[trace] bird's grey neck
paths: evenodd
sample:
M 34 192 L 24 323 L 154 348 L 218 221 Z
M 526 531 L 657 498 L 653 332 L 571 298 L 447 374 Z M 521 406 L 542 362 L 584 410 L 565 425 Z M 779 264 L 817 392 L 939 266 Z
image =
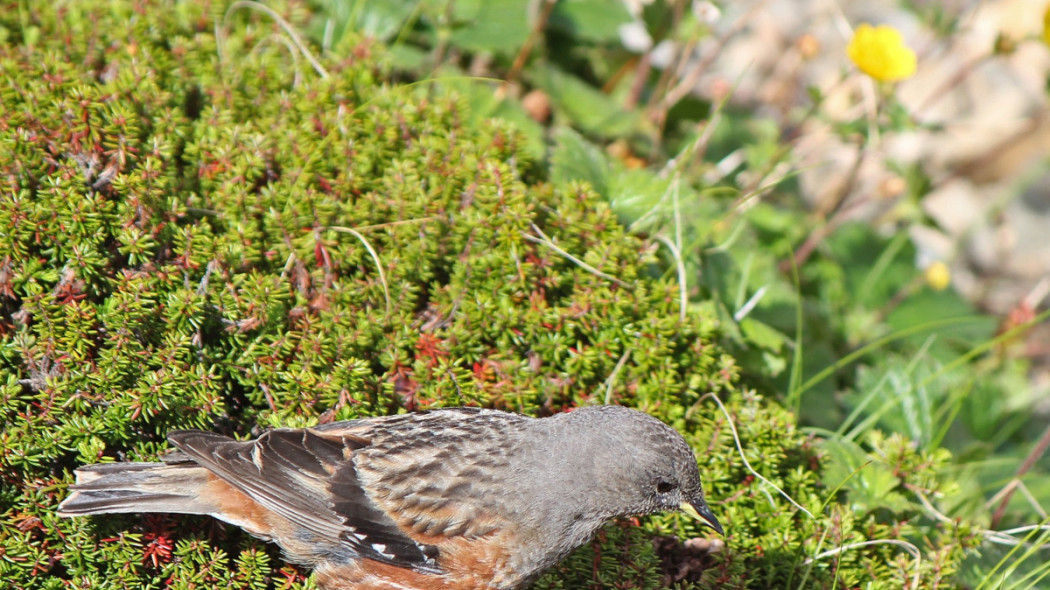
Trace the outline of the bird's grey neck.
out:
M 533 447 L 523 452 L 525 469 L 534 473 L 544 473 L 543 477 L 534 481 L 533 485 L 544 487 L 535 497 L 544 497 L 557 492 L 563 505 L 590 509 L 589 516 L 602 521 L 636 512 L 640 507 L 628 506 L 622 502 L 626 494 L 618 487 L 625 482 L 609 477 L 610 467 L 631 460 L 628 449 L 624 448 L 617 436 L 591 421 L 572 420 L 570 414 L 534 421 L 531 426 L 535 428 L 537 436 L 531 439 Z

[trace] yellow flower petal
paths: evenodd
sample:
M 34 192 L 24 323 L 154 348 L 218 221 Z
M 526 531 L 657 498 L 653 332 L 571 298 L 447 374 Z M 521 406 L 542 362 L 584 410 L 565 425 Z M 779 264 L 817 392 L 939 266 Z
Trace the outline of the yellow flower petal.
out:
M 860 24 L 847 48 L 848 57 L 864 73 L 880 81 L 895 81 L 904 79 L 913 75 L 917 67 L 917 58 L 915 52 L 905 45 L 901 33 L 892 27 L 885 25 L 874 27 L 868 24 Z
M 950 285 L 951 279 L 950 270 L 944 262 L 936 261 L 929 265 L 925 271 L 925 279 L 928 285 L 935 290 L 940 291 L 945 289 Z
M 1043 21 L 1042 40 L 1048 45 L 1050 45 L 1050 3 L 1044 10 L 1043 17 Z

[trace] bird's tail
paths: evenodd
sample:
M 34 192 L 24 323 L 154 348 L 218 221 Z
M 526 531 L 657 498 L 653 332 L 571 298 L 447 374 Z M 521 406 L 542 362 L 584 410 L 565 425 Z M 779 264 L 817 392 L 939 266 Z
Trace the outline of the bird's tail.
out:
M 58 515 L 67 517 L 96 514 L 141 512 L 159 512 L 193 514 L 208 514 L 215 510 L 213 506 L 199 499 L 198 494 L 208 480 L 208 473 L 206 469 L 188 461 L 187 463 L 114 463 L 89 465 L 76 470 L 77 482 L 70 488 L 73 493 L 58 506 Z

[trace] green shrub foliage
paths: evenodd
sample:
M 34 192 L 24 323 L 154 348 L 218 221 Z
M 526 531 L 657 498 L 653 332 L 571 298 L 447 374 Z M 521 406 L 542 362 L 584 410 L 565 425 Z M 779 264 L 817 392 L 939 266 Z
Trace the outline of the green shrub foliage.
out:
M 394 86 L 382 66 L 381 47 L 348 39 L 325 63 L 326 77 L 294 57 L 274 21 L 243 9 L 224 21 L 224 8 L 207 2 L 90 1 L 9 6 L 1 13 L 0 216 L 0 434 L 0 586 L 12 588 L 298 588 L 312 585 L 307 573 L 287 564 L 273 547 L 207 518 L 150 515 L 64 520 L 53 514 L 77 465 L 109 460 L 152 460 L 167 448 L 165 433 L 174 428 L 206 428 L 245 438 L 277 424 L 295 426 L 438 406 L 480 405 L 539 415 L 606 401 L 640 407 L 677 427 L 696 447 L 712 504 L 729 531 L 725 548 L 711 555 L 681 541 L 710 533 L 676 514 L 616 523 L 537 584 L 541 588 L 774 587 L 899 587 L 913 575 L 914 561 L 896 545 L 874 545 L 807 562 L 819 552 L 874 538 L 907 538 L 922 546 L 921 584 L 935 588 L 951 571 L 967 536 L 958 527 L 925 525 L 907 505 L 859 511 L 837 498 L 820 477 L 821 455 L 785 411 L 733 386 L 737 366 L 717 345 L 715 316 L 692 311 L 681 321 L 676 283 L 651 278 L 654 245 L 627 234 L 601 200 L 585 185 L 554 186 L 522 180 L 518 135 L 503 123 L 470 124 L 462 102 L 435 86 Z M 896 461 L 885 485 L 898 492 L 911 483 L 940 494 L 929 474 L 945 457 L 917 458 L 905 443 L 892 443 L 876 460 Z M 733 441 L 730 423 L 704 393 L 726 398 L 748 461 L 817 516 L 809 519 L 746 469 Z M 294 23 L 309 17 L 294 5 L 277 7 Z

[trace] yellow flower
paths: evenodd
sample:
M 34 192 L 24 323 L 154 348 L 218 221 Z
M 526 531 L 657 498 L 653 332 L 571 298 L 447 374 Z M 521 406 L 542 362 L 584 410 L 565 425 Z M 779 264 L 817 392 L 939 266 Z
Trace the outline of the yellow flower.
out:
M 882 81 L 896 81 L 910 77 L 916 72 L 917 58 L 915 52 L 905 45 L 901 33 L 892 27 L 884 25 L 876 27 L 866 24 L 860 24 L 847 48 L 848 56 L 861 71 L 875 79 Z
M 946 289 L 950 284 L 951 279 L 949 267 L 943 262 L 937 261 L 930 264 L 925 270 L 925 279 L 928 285 L 935 290 L 940 291 Z
M 1048 45 L 1050 45 L 1050 3 L 1044 10 L 1043 17 L 1043 21 L 1042 40 Z

